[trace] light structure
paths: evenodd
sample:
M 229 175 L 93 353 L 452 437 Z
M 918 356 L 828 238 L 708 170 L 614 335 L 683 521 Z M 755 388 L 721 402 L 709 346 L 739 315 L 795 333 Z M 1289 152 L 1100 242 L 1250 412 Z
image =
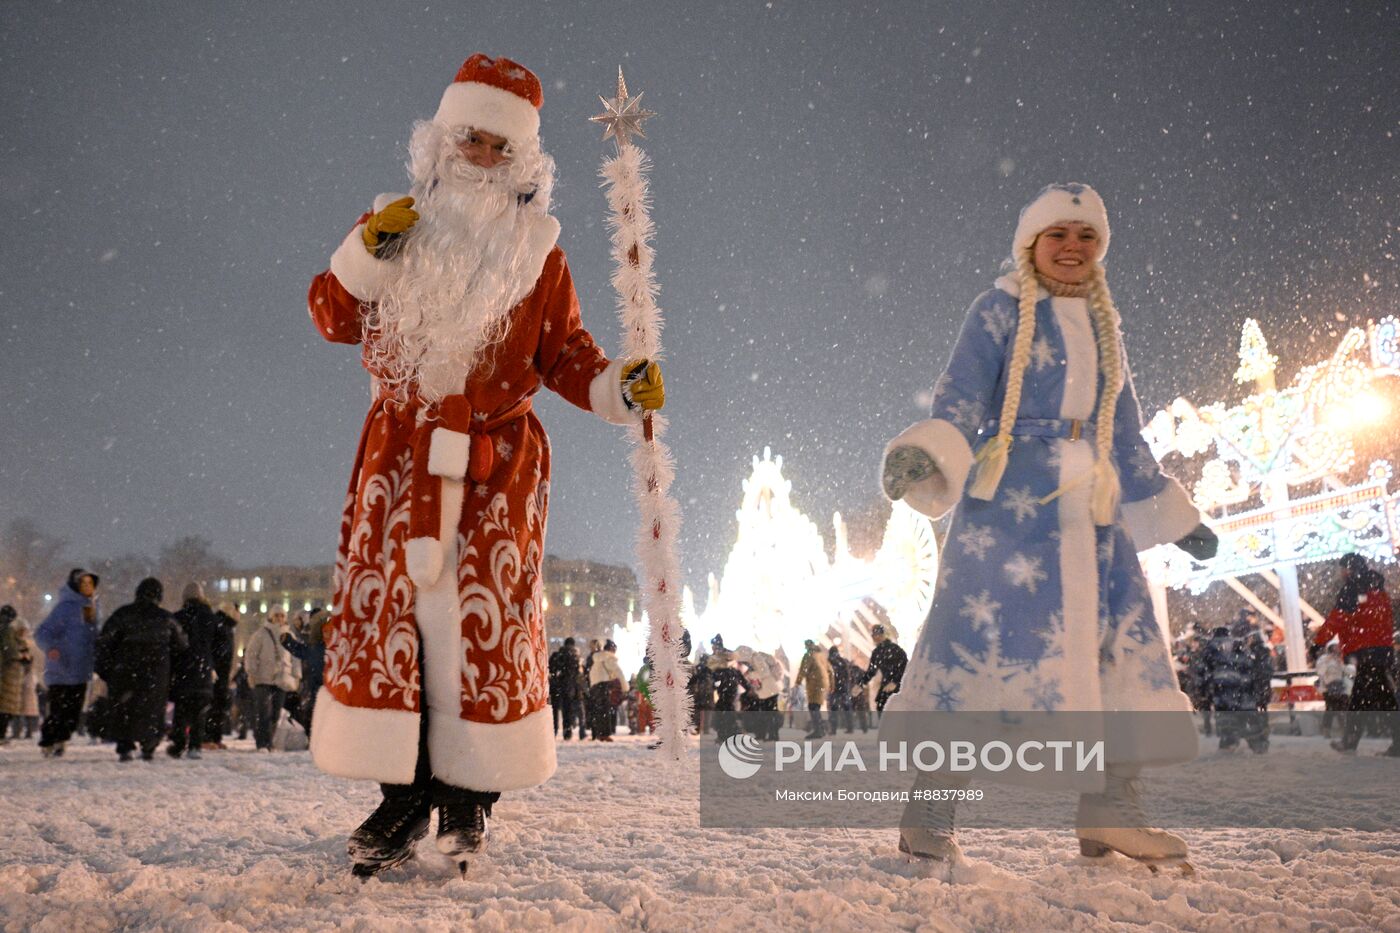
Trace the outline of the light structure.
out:
M 683 593 L 682 615 L 698 646 L 707 650 L 712 635 L 720 634 L 729 648 L 743 644 L 778 655 L 792 667 L 801 656 L 805 639 L 828 641 L 839 638 L 867 653 L 870 649 L 869 625 L 885 622 L 911 646 L 931 606 L 938 561 L 937 545 L 930 521 L 902 503 L 895 503 L 878 552 L 869 560 L 851 555 L 841 514 L 833 515 L 834 547 L 830 556 L 818 526 L 792 503 L 792 482 L 782 475 L 782 460 L 765 447 L 762 458 L 753 457 L 751 475 L 742 483 L 743 497 L 736 514 L 737 536 L 720 577 L 710 576 L 705 608 L 698 611 L 689 588 Z
M 1394 469 L 1384 459 L 1371 462 L 1356 478 L 1355 434 L 1378 426 L 1388 415 L 1394 390 L 1380 380 L 1400 375 L 1400 321 L 1388 316 L 1363 328 L 1348 329 L 1330 358 L 1301 370 L 1287 389 L 1275 388 L 1276 357 L 1270 353 L 1260 327 L 1253 319 L 1244 322 L 1236 381 L 1253 384 L 1254 393 L 1238 404 L 1197 407 L 1181 398 L 1152 418 L 1143 433 L 1157 459 L 1173 451 L 1189 459 L 1207 456 L 1192 492 L 1196 504 L 1214 516 L 1209 523 L 1221 539 L 1218 554 L 1212 561 L 1195 561 L 1179 549 L 1159 546 L 1143 557 L 1151 580 L 1160 586 L 1184 587 L 1197 594 L 1218 580 L 1241 590 L 1240 575 L 1259 574 L 1278 588 L 1290 671 L 1307 669 L 1301 624 L 1302 611 L 1317 617 L 1298 597 L 1296 567 L 1355 552 L 1377 561 L 1394 561 L 1400 540 L 1400 495 L 1389 490 Z

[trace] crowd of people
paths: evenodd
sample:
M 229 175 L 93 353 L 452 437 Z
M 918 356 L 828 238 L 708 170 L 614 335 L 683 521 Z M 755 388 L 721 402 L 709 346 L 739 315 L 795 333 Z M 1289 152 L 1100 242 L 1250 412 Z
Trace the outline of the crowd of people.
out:
M 258 750 L 273 751 L 275 747 L 305 747 L 324 661 L 323 612 L 315 612 L 289 625 L 286 611 L 275 605 L 241 648 L 237 643 L 238 616 L 232 606 L 213 607 L 198 581 L 185 585 L 179 610 L 164 609 L 165 587 L 156 577 L 141 580 L 132 599 L 103 619 L 98 575 L 75 567 L 62 585 L 46 618 L 33 631 L 11 605 L 0 606 L 0 744 L 36 738 L 45 758 L 60 758 L 76 733 L 94 742 L 114 742 L 119 761 L 153 760 L 163 739 L 170 758 L 200 759 L 204 751 L 225 748 L 224 738 L 235 733 L 243 740 L 251 730 Z
M 782 726 L 799 727 L 799 715 L 806 710 L 809 739 L 839 732 L 870 731 L 883 709 L 888 698 L 897 692 L 908 657 L 882 624 L 871 629 L 875 645 L 865 668 L 843 656 L 838 644 L 824 648 L 809 639 L 806 651 L 793 671 L 774 654 L 743 645 L 729 649 L 719 634 L 711 640 L 710 651 L 691 659 L 690 633 L 683 633 L 682 648 L 690 672 L 685 686 L 692 702 L 694 732 L 703 735 L 713 732 L 720 743 L 741 729 L 765 741 L 777 740 Z M 619 666 L 614 641 L 590 640 L 587 655 L 580 655 L 575 637 L 567 637 L 549 657 L 549 683 L 556 738 L 612 742 L 618 723 L 625 722 L 631 734 L 649 734 L 655 725 L 650 680 L 651 663 L 646 660 L 630 679 Z
M 1397 709 L 1397 684 L 1400 680 L 1400 638 L 1382 576 L 1359 554 L 1348 554 L 1339 560 L 1339 586 L 1333 609 L 1316 631 L 1306 631 L 1318 694 L 1326 707 L 1319 727 L 1339 753 L 1355 754 L 1364 731 L 1392 738 L 1386 756 L 1400 756 L 1400 713 Z M 1247 607 L 1230 624 L 1218 626 L 1208 633 L 1198 627 L 1177 640 L 1175 661 L 1181 688 L 1201 715 L 1203 732 L 1218 735 L 1220 749 L 1235 749 L 1243 740 L 1254 753 L 1266 753 L 1269 746 L 1269 705 L 1274 699 L 1274 674 L 1287 671 L 1280 632 L 1261 620 L 1259 612 Z M 1391 713 L 1388 717 L 1347 716 L 1351 713 Z

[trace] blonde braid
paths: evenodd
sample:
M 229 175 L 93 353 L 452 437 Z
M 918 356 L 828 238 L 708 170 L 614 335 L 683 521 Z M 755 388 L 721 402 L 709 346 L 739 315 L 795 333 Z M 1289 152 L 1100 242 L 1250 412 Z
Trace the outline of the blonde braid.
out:
M 1120 482 L 1112 460 L 1114 414 L 1123 383 L 1121 342 L 1118 327 L 1119 316 L 1109 291 L 1103 266 L 1096 263 L 1090 285 L 1089 305 L 1093 315 L 1103 387 L 1098 407 L 1096 430 L 1096 457 L 1093 475 L 1092 513 L 1096 525 L 1105 526 L 1113 523 L 1120 496 Z
M 1012 442 L 1012 431 L 1019 406 L 1025 371 L 1029 363 L 1035 326 L 1035 311 L 1038 295 L 1038 290 L 1031 250 L 1025 250 L 1015 259 L 1020 289 L 1018 325 L 1013 350 L 1008 368 L 1006 389 L 1000 413 L 997 434 L 982 447 L 977 456 L 977 472 L 967 492 L 971 497 L 982 500 L 992 500 L 1006 467 Z

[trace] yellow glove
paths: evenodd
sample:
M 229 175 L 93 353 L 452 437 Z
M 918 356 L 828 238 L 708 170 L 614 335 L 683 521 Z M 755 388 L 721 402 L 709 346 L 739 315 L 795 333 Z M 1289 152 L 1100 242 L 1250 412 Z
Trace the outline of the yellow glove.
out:
M 662 409 L 665 402 L 665 387 L 660 367 L 658 363 L 642 359 L 633 364 L 623 367 L 621 375 L 622 391 L 623 398 L 629 409 L 639 406 L 643 409 L 649 411 Z
M 419 214 L 411 208 L 414 203 L 413 197 L 403 197 L 388 204 L 369 218 L 362 232 L 363 241 L 367 250 L 372 254 L 377 252 L 386 243 L 409 230 L 419 220 Z

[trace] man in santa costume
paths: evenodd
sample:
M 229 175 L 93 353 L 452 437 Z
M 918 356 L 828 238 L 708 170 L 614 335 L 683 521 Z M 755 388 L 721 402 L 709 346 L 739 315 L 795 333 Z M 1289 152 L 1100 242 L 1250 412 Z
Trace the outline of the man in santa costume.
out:
M 331 774 L 380 782 L 384 801 L 349 838 L 355 874 L 367 876 L 409 858 L 435 807 L 439 813 L 438 848 L 459 862 L 485 844 L 487 816 L 501 792 L 542 784 L 555 770 L 541 582 L 541 563 L 549 494 L 550 454 L 547 436 L 530 403 L 542 386 L 614 424 L 633 423 L 665 401 L 659 366 L 647 360 L 609 361 L 581 322 L 577 298 L 549 205 L 555 166 L 538 141 L 541 83 L 529 70 L 511 60 L 476 54 L 463 64 L 432 119 L 415 125 L 410 144 L 410 193 L 379 195 L 310 286 L 309 311 L 316 326 L 328 341 L 363 345 L 363 364 L 372 376 L 373 400 L 360 437 L 341 526 L 334 613 L 327 629 L 324 682 L 315 709 L 311 751 L 318 766 Z

